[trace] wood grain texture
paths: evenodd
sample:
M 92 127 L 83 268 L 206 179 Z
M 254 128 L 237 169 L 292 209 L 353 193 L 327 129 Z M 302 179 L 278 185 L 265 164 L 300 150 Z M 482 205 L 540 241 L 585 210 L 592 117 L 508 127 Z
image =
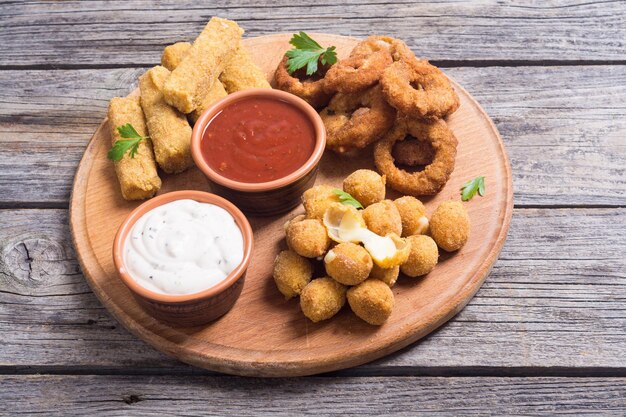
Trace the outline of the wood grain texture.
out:
M 274 416 L 313 415 L 336 416 L 354 415 L 375 416 L 422 416 L 531 415 L 621 415 L 626 409 L 626 378 L 423 378 L 349 378 L 259 379 L 227 377 L 50 376 L 1 376 L 0 383 L 6 398 L 16 398 L 3 410 L 13 416 L 38 413 L 49 416 L 86 415 L 126 416 L 201 415 Z
M 513 372 L 536 374 L 560 367 L 560 372 L 580 374 L 605 370 L 610 373 L 626 371 L 623 359 L 626 355 L 626 259 L 626 241 L 619 225 L 626 224 L 626 209 L 517 209 L 513 216 L 509 238 L 492 272 L 477 295 L 464 310 L 442 328 L 411 347 L 353 371 L 360 374 L 419 374 L 507 372 L 503 367 L 521 368 Z M 67 369 L 77 372 L 178 372 L 187 374 L 200 372 L 163 355 L 127 332 L 109 315 L 90 290 L 79 269 L 69 235 L 67 210 L 1 210 L 0 218 L 0 332 L 3 336 L 0 352 L 0 367 L 41 372 Z
M 313 3 L 236 1 L 212 5 L 170 0 L 166 2 L 130 1 L 4 1 L 0 7 L 0 207 L 67 207 L 74 172 L 89 138 L 105 114 L 109 97 L 128 93 L 142 69 L 105 69 L 153 65 L 165 45 L 197 34 L 206 20 L 216 13 L 240 20 L 251 35 L 306 29 L 363 37 L 371 32 L 392 33 L 408 41 L 415 50 L 450 67 L 490 67 L 445 69 L 477 98 L 496 123 L 505 140 L 513 168 L 516 203 L 523 207 L 619 207 L 614 209 L 516 209 L 510 235 L 500 259 L 476 298 L 444 328 L 401 352 L 343 374 L 354 375 L 624 375 L 626 272 L 625 200 L 626 74 L 626 2 L 613 0 L 497 2 L 493 1 L 430 1 Z M 159 376 L 4 376 L 0 381 L 1 415 L 163 415 L 200 414 L 267 415 L 322 414 L 405 415 L 516 415 L 520 414 L 621 415 L 625 414 L 625 378 L 331 378 L 268 380 L 193 376 L 205 372 L 166 357 L 125 331 L 106 311 L 91 292 L 79 270 L 69 238 L 67 210 L 0 210 L 0 373 L 145 373 Z M 76 68 L 68 71 L 47 69 L 59 67 Z
M 216 371 L 249 376 L 292 376 L 316 374 L 360 365 L 398 350 L 432 332 L 461 310 L 478 289 L 494 264 L 505 241 L 513 208 L 511 171 L 501 138 L 487 115 L 461 86 L 454 84 L 460 98 L 460 108 L 447 118 L 447 124 L 457 137 L 464 139 L 458 145 L 454 171 L 445 186 L 435 197 L 422 199 L 431 214 L 439 204 L 450 199 L 459 200 L 458 191 L 467 180 L 479 174 L 485 175 L 488 193 L 466 205 L 471 221 L 471 237 L 465 246 L 451 256 L 443 256 L 434 271 L 419 279 L 403 279 L 393 290 L 396 299 L 393 312 L 383 326 L 370 326 L 346 309 L 330 320 L 314 324 L 303 316 L 297 299 L 286 302 L 271 279 L 275 257 L 284 247 L 284 223 L 303 211 L 300 206 L 288 213 L 271 217 L 249 217 L 255 241 L 242 293 L 234 307 L 220 319 L 207 325 L 195 328 L 161 322 L 145 311 L 118 277 L 111 255 L 114 237 L 121 223 L 140 203 L 122 200 L 110 161 L 106 157 L 111 141 L 106 120 L 95 133 L 76 172 L 70 207 L 70 226 L 81 269 L 94 292 L 111 313 L 133 333 L 156 348 L 190 364 Z M 321 160 L 315 183 L 339 186 L 350 173 L 361 168 L 375 169 L 370 149 L 356 157 L 342 158 L 328 151 Z M 254 61 L 271 80 L 276 67 L 290 46 L 288 33 L 243 40 Z M 210 191 L 208 181 L 198 169 L 193 168 L 183 173 L 163 178 L 163 185 L 158 194 L 187 189 Z M 352 38 L 320 34 L 315 37 L 320 43 L 336 45 L 338 58 L 346 57 L 358 41 Z
M 451 68 L 444 70 L 475 96 L 495 122 L 506 144 L 512 166 L 516 204 L 537 206 L 626 205 L 626 106 L 626 66 L 538 67 Z M 144 69 L 17 71 L 0 71 L 0 198 L 3 205 L 40 205 L 66 206 L 76 168 L 88 140 L 106 114 L 107 100 L 116 95 L 125 95 L 135 87 L 137 77 Z
M 151 65 L 158 62 L 161 51 L 167 44 L 194 38 L 213 14 L 237 20 L 250 37 L 279 32 L 307 31 L 332 33 L 361 37 L 374 33 L 383 33 L 402 38 L 419 54 L 435 60 L 466 61 L 525 61 L 529 60 L 566 61 L 626 61 L 626 4 L 621 1 L 586 1 L 574 2 L 563 0 L 525 2 L 419 1 L 393 1 L 295 2 L 283 0 L 269 4 L 263 0 L 230 2 L 215 4 L 171 0 L 156 4 L 150 1 L 125 1 L 3 2 L 0 7 L 0 66 L 31 66 L 132 65 Z

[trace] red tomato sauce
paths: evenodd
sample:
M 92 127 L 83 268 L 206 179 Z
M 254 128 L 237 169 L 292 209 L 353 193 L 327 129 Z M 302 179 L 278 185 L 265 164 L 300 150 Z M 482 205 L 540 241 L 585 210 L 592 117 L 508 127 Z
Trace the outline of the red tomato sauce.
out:
M 315 131 L 313 125 L 304 113 L 286 102 L 271 98 L 251 97 L 233 103 L 227 106 L 210 121 L 203 135 L 201 146 L 202 155 L 210 167 L 225 177 L 239 182 L 254 183 L 266 182 L 282 178 L 295 171 L 303 165 L 313 153 L 315 142 Z

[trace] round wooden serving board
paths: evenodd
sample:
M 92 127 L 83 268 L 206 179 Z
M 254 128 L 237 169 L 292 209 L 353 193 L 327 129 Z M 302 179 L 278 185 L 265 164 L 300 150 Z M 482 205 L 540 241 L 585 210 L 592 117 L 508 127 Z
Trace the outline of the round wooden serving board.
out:
M 435 198 L 423 199 L 430 213 L 444 200 L 460 200 L 459 190 L 464 182 L 482 174 L 486 179 L 486 195 L 465 203 L 471 219 L 471 235 L 465 247 L 456 254 L 443 254 L 435 270 L 423 278 L 414 279 L 402 276 L 394 287 L 395 307 L 387 323 L 379 327 L 369 325 L 356 317 L 347 306 L 332 319 L 315 324 L 304 317 L 300 310 L 298 298 L 286 301 L 277 290 L 272 278 L 273 259 L 284 246 L 283 223 L 304 210 L 300 207 L 282 216 L 270 218 L 249 218 L 255 232 L 255 245 L 243 292 L 231 311 L 219 320 L 203 327 L 187 328 L 166 325 L 144 312 L 118 277 L 112 261 L 112 245 L 116 231 L 123 220 L 140 202 L 128 202 L 122 199 L 112 163 L 105 157 L 111 143 L 106 119 L 90 141 L 76 173 L 71 203 L 70 223 L 76 251 L 84 274 L 94 292 L 110 312 L 130 331 L 156 348 L 187 363 L 225 373 L 255 376 L 290 376 L 314 374 L 355 366 L 385 356 L 418 340 L 444 323 L 460 311 L 478 290 L 497 258 L 506 239 L 513 208 L 511 171 L 502 141 L 490 118 L 467 92 L 454 82 L 462 106 L 448 121 L 459 141 L 455 170 L 445 188 Z M 256 62 L 267 72 L 268 80 L 272 79 L 275 68 L 289 45 L 290 34 L 280 34 L 243 40 Z M 327 183 L 340 187 L 343 179 L 357 168 L 373 168 L 372 151 L 367 149 L 360 158 L 346 159 L 327 151 L 322 160 L 316 183 Z M 210 190 L 210 185 L 200 171 L 195 168 L 178 175 L 162 175 L 163 185 L 160 193 L 184 189 Z M 356 43 L 356 39 L 332 35 L 314 34 L 314 38 L 323 45 L 336 45 L 339 58 L 345 57 Z

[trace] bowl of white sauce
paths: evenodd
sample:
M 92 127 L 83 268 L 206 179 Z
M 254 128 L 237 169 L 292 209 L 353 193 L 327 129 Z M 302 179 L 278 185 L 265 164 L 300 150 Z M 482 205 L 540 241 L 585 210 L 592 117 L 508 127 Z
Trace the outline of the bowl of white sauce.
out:
M 214 194 L 191 190 L 167 193 L 156 197 L 140 205 L 127 217 L 120 227 L 114 241 L 113 254 L 114 263 L 121 279 L 142 306 L 151 314 L 161 320 L 185 326 L 194 326 L 207 323 L 224 315 L 234 304 L 241 292 L 253 245 L 253 235 L 251 227 L 243 213 L 230 202 Z

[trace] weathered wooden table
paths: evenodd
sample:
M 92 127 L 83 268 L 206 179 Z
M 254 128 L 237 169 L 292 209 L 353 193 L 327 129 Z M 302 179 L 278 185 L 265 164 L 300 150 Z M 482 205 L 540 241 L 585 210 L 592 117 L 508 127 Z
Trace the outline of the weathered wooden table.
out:
M 149 415 L 206 413 L 242 415 L 357 414 L 483 414 L 626 413 L 626 1 L 563 1 L 329 2 L 317 5 L 259 1 L 235 1 L 218 6 L 191 1 L 0 2 L 0 400 L 0 413 Z M 379 32 L 403 38 L 419 55 L 430 57 L 475 96 L 495 121 L 507 146 L 514 174 L 515 209 L 508 241 L 488 280 L 463 312 L 425 340 L 375 363 L 323 376 L 297 379 L 248 379 L 219 375 L 183 364 L 162 355 L 121 328 L 94 297 L 80 272 L 68 230 L 68 202 L 75 169 L 89 138 L 105 114 L 109 98 L 131 91 L 140 73 L 157 62 L 164 45 L 194 37 L 213 14 L 235 19 L 247 30 L 247 36 L 302 30 L 361 36 Z

